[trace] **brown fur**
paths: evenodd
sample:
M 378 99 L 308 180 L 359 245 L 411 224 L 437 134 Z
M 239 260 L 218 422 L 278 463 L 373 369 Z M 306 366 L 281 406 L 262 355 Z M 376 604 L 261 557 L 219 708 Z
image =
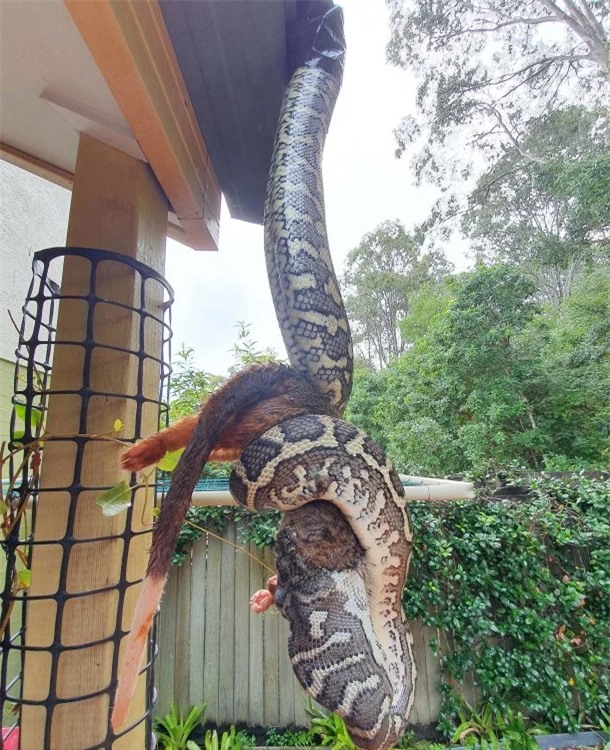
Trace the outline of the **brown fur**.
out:
M 314 566 L 334 570 L 344 570 L 356 567 L 364 558 L 364 550 L 346 519 L 338 508 L 331 503 L 317 500 L 308 503 L 285 514 L 282 521 L 281 529 L 293 528 L 295 532 L 296 551 L 301 558 Z
M 327 400 L 317 392 L 313 391 L 300 380 L 295 378 L 290 391 L 277 396 L 273 396 L 245 408 L 230 416 L 209 456 L 208 461 L 236 461 L 245 445 L 276 425 L 288 419 L 308 413 L 318 413 L 336 415 L 329 405 Z M 172 452 L 187 446 L 198 422 L 200 415 L 193 415 L 181 419 L 155 434 L 142 440 L 125 452 L 120 462 L 124 469 L 135 472 L 160 461 L 167 452 Z M 233 380 L 229 380 L 217 393 L 222 393 Z M 201 406 L 206 409 L 209 399 Z

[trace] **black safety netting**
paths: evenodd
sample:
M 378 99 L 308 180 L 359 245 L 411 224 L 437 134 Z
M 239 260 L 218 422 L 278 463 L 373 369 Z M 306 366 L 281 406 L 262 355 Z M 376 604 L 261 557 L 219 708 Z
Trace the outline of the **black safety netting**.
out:
M 9 442 L 2 453 L 2 524 L 0 570 L 4 575 L 1 612 L 0 710 L 2 714 L 1 748 L 24 746 L 24 726 L 39 728 L 26 746 L 55 747 L 57 726 L 69 721 L 75 737 L 79 732 L 77 721 L 89 726 L 79 750 L 109 749 L 124 734 L 144 731 L 146 747 L 152 747 L 152 709 L 154 705 L 154 629 L 146 665 L 144 711 L 115 734 L 110 726 L 109 715 L 119 668 L 119 645 L 129 626 L 128 608 L 132 607 L 143 572 L 141 562 L 134 566 L 132 549 L 147 549 L 157 491 L 154 474 L 148 480 L 117 474 L 119 458 L 126 445 L 168 421 L 172 289 L 160 274 L 132 258 L 105 250 L 65 247 L 37 251 L 19 330 Z M 133 501 L 126 510 L 106 519 L 95 500 L 124 477 L 128 486 L 122 499 Z M 64 274 L 61 288 L 53 279 L 60 278 L 63 264 Z

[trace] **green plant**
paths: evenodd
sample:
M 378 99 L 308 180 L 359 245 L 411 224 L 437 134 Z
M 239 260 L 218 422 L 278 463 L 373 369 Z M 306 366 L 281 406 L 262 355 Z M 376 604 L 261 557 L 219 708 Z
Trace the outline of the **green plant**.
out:
M 250 746 L 250 739 L 248 735 L 243 732 L 236 732 L 235 727 L 231 726 L 230 730 L 223 732 L 219 739 L 218 734 L 216 730 L 207 730 L 205 734 L 204 743 L 205 750 L 242 750 L 242 748 Z
M 539 750 L 533 735 L 543 733 L 543 729 L 537 725 L 527 723 L 521 711 L 515 711 L 509 708 L 501 712 L 489 705 L 484 706 L 478 713 L 464 701 L 459 713 L 461 722 L 451 739 L 452 742 L 458 742 L 468 747 L 495 748 L 502 746 L 504 750 Z
M 334 750 L 356 750 L 355 745 L 348 732 L 344 721 L 341 717 L 334 713 L 327 714 L 314 707 L 310 701 L 306 711 L 311 720 L 311 730 L 314 735 L 320 738 L 321 744 Z
M 191 706 L 185 718 L 182 711 L 176 704 L 172 705 L 168 714 L 164 717 L 155 719 L 154 728 L 161 750 L 199 750 L 197 744 L 189 739 L 195 728 L 202 720 L 207 705 L 204 703 L 197 706 Z
M 499 729 L 501 734 L 504 750 L 538 750 L 538 745 L 535 740 L 534 736 L 544 732 L 545 728 L 527 721 L 521 711 L 515 711 L 509 708 L 499 718 Z
M 610 701 L 610 522 L 607 509 L 610 503 L 610 481 L 575 476 L 565 481 L 548 478 L 531 482 L 531 495 L 526 501 L 488 501 L 482 491 L 478 502 L 457 502 L 435 507 L 428 503 L 412 503 L 410 507 L 416 540 L 410 574 L 404 597 L 406 617 L 452 634 L 452 650 L 442 654 L 440 691 L 442 700 L 438 729 L 449 738 L 470 715 L 458 717 L 463 706 L 459 699 L 459 686 L 471 675 L 485 705 L 498 717 L 509 717 L 512 728 L 519 723 L 518 712 L 511 720 L 509 712 L 521 710 L 532 724 L 547 725 L 553 731 L 576 731 L 584 725 L 598 725 Z M 497 720 L 492 729 L 498 734 Z
M 607 738 L 604 743 L 603 750 L 610 750 L 610 715 L 607 711 L 601 710 L 601 717 L 599 721 L 599 728 L 604 734 Z
M 281 513 L 274 511 L 251 513 L 244 508 L 236 506 L 192 506 L 187 510 L 186 523 L 181 527 L 172 559 L 172 564 L 181 565 L 185 558 L 191 545 L 201 537 L 204 529 L 221 534 L 227 523 L 232 521 L 240 523 L 239 535 L 241 543 L 246 544 L 250 543 L 260 547 L 270 546 L 273 542 L 279 528 Z
M 447 745 L 442 744 L 425 740 L 418 740 L 415 734 L 412 730 L 407 730 L 402 736 L 399 741 L 398 746 L 401 750 L 447 750 Z
M 451 738 L 452 742 L 462 744 L 468 746 L 482 746 L 485 742 L 488 747 L 495 748 L 499 747 L 499 740 L 497 732 L 497 714 L 491 706 L 487 705 L 478 713 L 470 706 L 465 701 L 459 711 L 460 723 Z
M 315 745 L 315 739 L 313 731 L 310 729 L 306 731 L 298 731 L 284 730 L 277 728 L 271 728 L 267 730 L 265 744 L 271 747 L 311 747 Z
M 254 748 L 256 745 L 256 736 L 249 734 L 244 730 L 240 730 L 236 732 L 235 741 L 238 742 L 240 747 L 244 750 L 248 748 Z

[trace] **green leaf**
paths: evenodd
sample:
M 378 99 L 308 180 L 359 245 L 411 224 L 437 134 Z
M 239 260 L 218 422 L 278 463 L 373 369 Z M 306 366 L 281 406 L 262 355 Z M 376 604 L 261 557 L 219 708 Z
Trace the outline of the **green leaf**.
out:
M 168 472 L 173 472 L 177 465 L 184 450 L 185 449 L 180 449 L 175 451 L 169 452 L 160 460 L 157 466 L 160 470 Z
M 30 414 L 31 422 L 31 426 L 35 427 L 39 425 L 42 419 L 42 411 L 35 407 L 31 407 Z M 16 404 L 14 408 L 15 409 L 15 413 L 18 419 L 25 423 L 26 421 L 26 406 L 23 404 Z
M 194 741 L 190 740 L 188 740 L 186 744 L 186 746 L 187 750 L 200 750 L 199 745 L 197 745 Z
M 115 486 L 105 491 L 97 498 L 96 503 L 101 509 L 104 516 L 111 517 L 115 516 L 128 508 L 131 504 L 131 493 L 132 489 L 124 479 Z
M 31 570 L 25 569 L 18 572 L 17 575 L 18 581 L 20 585 L 23 589 L 29 589 L 31 582 Z
M 113 427 L 113 431 L 117 433 L 121 431 L 122 430 L 124 425 L 120 419 L 116 419 L 114 422 Z

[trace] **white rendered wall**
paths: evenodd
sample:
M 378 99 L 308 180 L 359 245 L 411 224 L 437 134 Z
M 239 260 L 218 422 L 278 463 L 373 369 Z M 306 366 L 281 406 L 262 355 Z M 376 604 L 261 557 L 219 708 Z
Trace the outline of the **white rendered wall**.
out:
M 67 190 L 10 164 L 0 159 L 0 358 L 13 361 L 18 337 L 8 315 L 9 309 L 19 325 L 21 318 L 21 308 L 30 281 L 33 254 L 38 250 L 48 247 L 65 244 L 71 193 Z M 54 280 L 60 282 L 56 271 Z
M 13 374 L 18 335 L 9 316 L 10 311 L 17 325 L 20 325 L 22 314 L 21 310 L 30 281 L 33 255 L 36 251 L 48 247 L 65 245 L 71 194 L 69 190 L 58 186 L 8 163 L 0 159 L 0 441 L 7 439 L 13 384 Z M 53 268 L 53 280 L 59 283 L 61 271 L 60 265 Z

